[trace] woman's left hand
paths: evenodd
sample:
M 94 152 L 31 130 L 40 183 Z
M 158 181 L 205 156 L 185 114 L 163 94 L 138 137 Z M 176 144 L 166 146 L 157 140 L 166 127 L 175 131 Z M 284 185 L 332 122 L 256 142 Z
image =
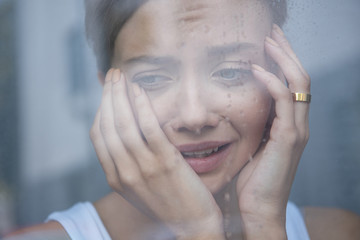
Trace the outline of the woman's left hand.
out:
M 309 137 L 309 126 L 308 121 L 309 103 L 293 101 L 292 93 L 296 92 L 305 93 L 310 93 L 310 78 L 293 51 L 280 28 L 275 25 L 270 38 L 268 36 L 265 41 L 265 48 L 267 53 L 278 65 L 288 84 L 288 88 L 279 77 L 254 64 L 252 69 L 255 78 L 264 83 L 273 99 L 275 106 L 275 115 L 267 142 L 263 144 L 254 157 L 242 170 L 239 175 L 236 186 L 238 197 L 240 212 L 243 223 L 246 239 L 286 239 L 285 223 L 286 207 L 292 184 L 301 156 Z

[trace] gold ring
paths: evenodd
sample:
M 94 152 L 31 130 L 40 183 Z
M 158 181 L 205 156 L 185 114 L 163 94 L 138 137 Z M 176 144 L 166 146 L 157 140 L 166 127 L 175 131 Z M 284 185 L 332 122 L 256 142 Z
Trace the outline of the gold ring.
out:
M 305 93 L 292 93 L 293 97 L 293 101 L 296 102 L 303 102 L 310 103 L 311 101 L 311 94 Z

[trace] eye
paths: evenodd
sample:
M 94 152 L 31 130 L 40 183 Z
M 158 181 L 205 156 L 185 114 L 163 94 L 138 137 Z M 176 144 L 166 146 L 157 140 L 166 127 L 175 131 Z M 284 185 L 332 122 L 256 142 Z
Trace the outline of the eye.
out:
M 248 75 L 249 74 L 251 74 L 251 72 L 250 70 L 240 69 L 228 68 L 226 69 L 222 69 L 214 73 L 213 72 L 213 77 L 222 78 L 220 79 L 229 80 L 236 80 L 240 78 L 242 78 Z
M 132 82 L 134 82 L 136 83 L 145 90 L 156 90 L 166 86 L 166 85 L 172 81 L 172 78 L 169 77 L 165 75 L 149 73 L 140 73 L 142 74 L 138 74 L 133 78 Z
M 244 84 L 244 82 L 250 80 L 252 77 L 252 73 L 249 67 L 241 62 L 232 62 L 226 61 L 228 62 L 223 62 L 217 65 L 211 76 L 211 79 L 221 83 L 228 86 L 235 86 Z

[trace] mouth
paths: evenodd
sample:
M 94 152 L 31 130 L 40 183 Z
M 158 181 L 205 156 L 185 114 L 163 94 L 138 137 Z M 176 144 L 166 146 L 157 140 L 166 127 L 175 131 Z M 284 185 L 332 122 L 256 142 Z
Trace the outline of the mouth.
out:
M 227 157 L 230 151 L 231 143 L 211 142 L 207 142 L 203 143 L 179 146 L 178 148 L 184 158 L 187 162 L 193 169 L 197 173 L 204 173 L 212 171 L 219 167 L 223 163 Z
M 220 151 L 224 150 L 230 144 L 226 144 L 212 148 L 207 149 L 200 151 L 185 151 L 181 152 L 182 156 L 185 158 L 204 158 L 209 156 Z

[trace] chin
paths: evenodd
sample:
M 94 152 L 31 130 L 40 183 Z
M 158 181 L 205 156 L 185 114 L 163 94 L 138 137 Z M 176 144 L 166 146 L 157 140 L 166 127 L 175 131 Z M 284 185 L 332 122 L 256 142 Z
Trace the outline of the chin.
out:
M 201 179 L 209 191 L 214 195 L 218 193 L 230 183 L 233 178 L 233 176 L 230 178 L 226 178 L 223 176 L 219 177 L 211 176 L 200 176 Z

